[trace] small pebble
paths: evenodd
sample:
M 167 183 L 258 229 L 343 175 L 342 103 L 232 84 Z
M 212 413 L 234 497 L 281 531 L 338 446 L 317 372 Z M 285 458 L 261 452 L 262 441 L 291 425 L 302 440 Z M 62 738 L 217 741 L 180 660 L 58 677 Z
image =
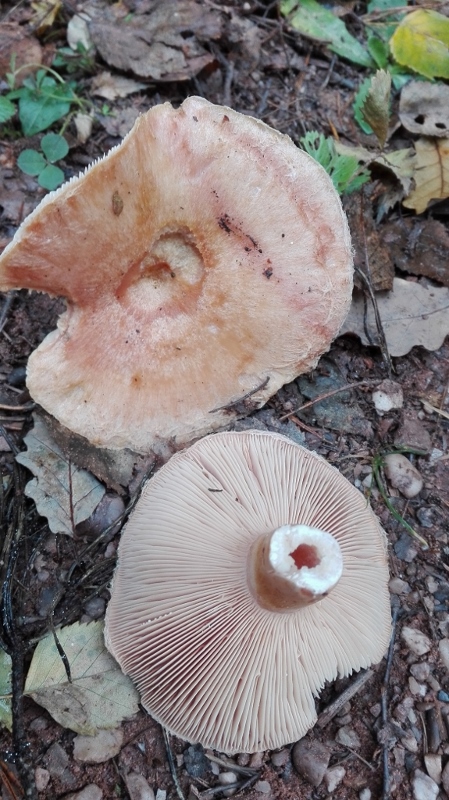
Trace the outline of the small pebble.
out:
M 449 638 L 444 638 L 439 641 L 439 652 L 441 660 L 446 669 L 449 670 Z
M 84 611 L 94 620 L 99 619 L 103 617 L 105 612 L 106 602 L 103 598 L 99 597 L 90 599 L 84 606 Z
M 423 479 L 419 472 L 403 454 L 390 454 L 384 457 L 384 467 L 387 478 L 393 487 L 398 489 L 403 495 L 409 499 L 415 497 L 423 489 Z
M 346 747 L 353 749 L 357 749 L 361 747 L 361 743 L 359 737 L 355 731 L 355 730 L 347 726 L 340 727 L 335 737 L 336 741 Z
M 424 756 L 424 761 L 427 771 L 429 775 L 437 784 L 441 784 L 442 768 L 442 756 L 438 754 L 430 753 L 426 753 Z
M 352 715 L 350 714 L 346 714 L 342 716 L 337 716 L 336 719 L 337 724 L 341 727 L 344 726 L 348 726 L 352 721 Z
M 366 787 L 360 791 L 359 796 L 359 800 L 371 800 L 371 790 Z
M 432 528 L 434 523 L 433 520 L 433 516 L 432 509 L 425 507 L 421 507 L 417 509 L 416 514 L 417 517 L 421 526 L 425 528 Z
M 92 736 L 77 735 L 74 740 L 74 748 L 73 753 L 76 760 L 89 763 L 102 763 L 116 756 L 120 751 L 123 744 L 124 735 L 122 728 L 112 730 L 100 730 L 96 735 Z
M 236 759 L 238 765 L 241 766 L 248 766 L 248 765 L 250 761 L 250 754 L 246 753 L 239 753 Z
M 185 766 L 189 775 L 194 778 L 205 778 L 210 769 L 210 762 L 206 757 L 203 749 L 200 744 L 189 746 L 183 753 Z
M 38 766 L 35 770 L 35 780 L 36 788 L 38 792 L 42 792 L 46 789 L 48 784 L 50 780 L 50 775 L 49 771 Z
M 448 761 L 443 769 L 441 779 L 442 777 L 442 782 L 444 790 L 449 797 L 449 761 Z
M 328 766 L 331 754 L 331 749 L 318 741 L 311 739 L 303 738 L 294 745 L 292 752 L 292 761 L 296 770 L 308 780 L 310 784 L 316 787 L 320 785 L 323 779 Z
M 259 769 L 262 767 L 264 759 L 265 753 L 263 752 L 257 752 L 252 754 L 249 762 L 249 766 L 254 769 Z
M 32 731 L 37 732 L 44 730 L 48 727 L 48 720 L 41 716 L 34 718 L 29 725 L 29 729 Z
M 381 712 L 381 704 L 377 703 L 372 706 L 371 706 L 369 710 L 372 716 L 376 718 L 380 716 Z
M 407 751 L 411 753 L 418 753 L 418 743 L 416 739 L 411 732 L 405 735 L 405 736 L 401 737 L 401 742 Z
M 439 792 L 439 788 L 436 782 L 419 769 L 416 769 L 412 781 L 413 794 L 414 800 L 436 800 Z
M 125 777 L 125 781 L 129 796 L 129 800 L 155 800 L 154 790 L 149 785 L 146 779 L 140 774 L 136 772 L 130 772 Z
M 401 636 L 409 650 L 409 651 L 418 656 L 421 656 L 427 653 L 431 648 L 431 642 L 428 636 L 427 636 L 419 630 L 408 626 L 404 626 L 401 633 Z
M 389 588 L 391 593 L 396 595 L 409 594 L 411 590 L 410 584 L 408 582 L 397 577 L 393 577 L 389 582 Z
M 159 788 L 156 793 L 156 799 L 154 800 L 166 800 L 167 795 L 167 791 Z
M 430 674 L 430 665 L 426 662 L 418 662 L 410 666 L 410 671 L 414 678 L 418 681 L 423 682 L 427 680 Z
M 416 547 L 414 546 L 412 538 L 406 533 L 403 533 L 400 537 L 395 543 L 393 547 L 395 553 L 398 558 L 408 563 L 412 562 L 417 555 L 418 551 Z
M 446 692 L 442 690 L 441 689 L 438 693 L 437 697 L 440 701 L 445 703 L 449 703 L 449 694 Z
M 345 768 L 341 766 L 336 766 L 327 770 L 324 776 L 324 782 L 329 793 L 332 793 L 342 781 L 345 776 L 346 772 Z
M 56 742 L 51 745 L 47 751 L 45 759 L 47 768 L 52 778 L 53 777 L 60 778 L 66 769 L 69 763 L 69 758 L 66 752 L 58 742 Z
M 102 800 L 103 796 L 103 792 L 97 785 L 93 784 L 89 784 L 80 791 L 65 796 L 65 800 Z
M 15 368 L 8 374 L 7 379 L 7 383 L 12 386 L 17 387 L 21 387 L 25 383 L 26 377 L 26 366 L 20 366 Z
M 283 767 L 288 761 L 290 757 L 290 753 L 288 749 L 284 749 L 277 752 L 272 753 L 271 757 L 271 761 L 274 767 Z
M 375 408 L 379 416 L 380 416 L 394 409 L 402 408 L 403 404 L 403 391 L 401 385 L 394 381 L 386 379 L 387 380 L 382 381 L 373 392 L 372 397 Z
M 422 423 L 416 418 L 406 415 L 394 438 L 394 442 L 395 446 L 406 446 L 425 451 L 430 451 L 432 443 L 431 436 Z
M 226 771 L 219 774 L 218 779 L 219 783 L 223 786 L 234 784 L 238 782 L 238 778 L 237 774 L 231 771 Z M 229 797 L 233 795 L 236 791 L 235 787 L 234 789 L 227 790 L 223 791 L 223 796 Z
M 271 792 L 271 787 L 269 782 L 264 780 L 260 780 L 255 783 L 254 788 L 255 790 L 264 794 L 270 794 Z
M 416 696 L 423 697 L 427 694 L 427 688 L 425 684 L 419 683 L 412 675 L 408 680 L 409 688 L 412 694 Z

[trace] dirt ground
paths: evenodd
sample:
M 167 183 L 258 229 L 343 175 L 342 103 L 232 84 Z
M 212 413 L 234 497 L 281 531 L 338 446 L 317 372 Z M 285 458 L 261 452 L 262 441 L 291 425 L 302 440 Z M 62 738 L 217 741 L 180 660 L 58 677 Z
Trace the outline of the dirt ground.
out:
M 296 800 L 300 798 L 354 800 L 445 798 L 449 779 L 440 773 L 449 761 L 449 669 L 440 656 L 439 641 L 449 639 L 449 482 L 448 433 L 449 341 L 434 353 L 415 346 L 407 356 L 392 359 L 392 375 L 379 348 L 362 346 L 356 336 L 339 337 L 313 373 L 282 388 L 254 418 L 255 424 L 292 435 L 323 456 L 367 494 L 373 460 L 392 446 L 411 445 L 425 454 L 409 456 L 423 477 L 423 490 L 409 501 L 390 488 L 391 503 L 429 545 L 424 550 L 393 517 L 375 488 L 370 501 L 388 536 L 394 630 L 389 654 L 328 723 L 316 725 L 306 738 L 313 744 L 312 761 L 325 777 L 316 787 L 301 773 L 301 758 L 291 745 L 276 753 L 242 754 L 232 759 L 217 753 L 205 761 L 201 750 L 171 736 L 166 744 L 162 730 L 143 710 L 122 725 L 123 739 L 118 753 L 101 764 L 90 764 L 73 757 L 75 733 L 59 726 L 45 710 L 27 698 L 17 705 L 14 735 L 0 730 L 3 800 L 25 796 L 48 800 L 71 796 L 84 800 L 152 797 L 128 785 L 125 777 L 134 772 L 144 776 L 158 800 L 184 795 L 188 799 L 222 797 L 224 772 L 238 785 L 234 796 L 257 800 Z M 13 461 L 31 424 L 32 401 L 25 386 L 25 368 L 29 355 L 54 326 L 64 302 L 21 290 L 0 298 L 0 463 L 3 483 L 0 487 L 1 525 L 3 568 L 3 644 L 16 647 L 16 680 L 20 682 L 29 662 L 33 643 L 49 629 L 52 608 L 54 626 L 103 617 L 120 533 L 102 537 L 89 525 L 73 538 L 52 534 L 22 490 L 30 474 Z M 337 134 L 346 143 L 364 144 L 366 138 L 355 126 L 351 104 L 361 74 L 352 66 L 294 33 L 278 16 L 276 2 L 215 3 L 204 1 L 204 9 L 214 10 L 224 22 L 218 35 L 201 41 L 207 56 L 205 66 L 193 76 L 181 75 L 175 80 L 151 80 L 136 94 L 114 101 L 115 118 L 130 126 L 135 115 L 166 99 L 176 105 L 192 93 L 259 118 L 296 140 L 308 130 Z M 435 244 L 431 226 L 446 224 L 447 203 L 419 217 L 419 235 L 415 216 L 396 207 L 376 224 L 375 203 L 380 184 L 373 182 L 365 189 L 362 210 L 357 197 L 346 200 L 358 265 L 364 265 L 364 237 L 378 269 L 377 287 L 387 287 L 394 273 L 407 277 L 407 263 L 416 260 L 416 242 L 427 232 Z M 4 136 L 0 142 L 0 238 L 5 246 L 21 221 L 45 194 L 33 178 L 24 175 L 16 165 L 17 154 L 31 142 Z M 69 126 L 70 151 L 62 165 L 67 178 L 116 145 L 121 138 L 100 115 L 86 144 L 80 144 Z M 389 377 L 403 388 L 403 406 L 379 416 L 371 399 L 374 384 Z M 43 45 L 48 51 L 65 43 L 66 23 L 83 4 L 65 4 L 58 24 Z M 317 701 L 318 716 L 358 678 L 354 675 L 326 687 Z M 8 23 L 29 24 L 30 8 L 27 3 L 5 7 Z M 405 626 L 423 632 L 426 651 L 418 653 L 401 634 Z M 145 0 L 126 0 L 126 9 L 143 12 Z M 433 777 L 438 791 L 420 782 L 421 773 Z M 325 394 L 324 399 L 295 414 L 296 408 Z M 347 384 L 358 384 L 345 392 L 332 392 Z M 351 24 L 356 35 L 359 26 L 355 11 Z M 431 257 L 445 261 L 444 248 Z M 93 76 L 82 77 L 86 92 Z M 98 55 L 95 71 L 106 67 Z M 432 413 L 423 402 L 446 413 Z

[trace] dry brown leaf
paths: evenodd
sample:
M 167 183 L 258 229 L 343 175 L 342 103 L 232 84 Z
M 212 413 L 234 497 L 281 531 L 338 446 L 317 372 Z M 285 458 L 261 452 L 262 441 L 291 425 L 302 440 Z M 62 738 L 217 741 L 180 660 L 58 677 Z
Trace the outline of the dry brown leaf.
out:
M 389 352 L 393 356 L 403 356 L 415 346 L 420 345 L 429 350 L 435 350 L 440 347 L 449 331 L 449 289 L 445 287 L 435 287 L 425 283 L 408 281 L 395 277 L 392 292 L 379 293 L 376 297 Z M 362 293 L 356 293 L 347 318 L 340 333 L 355 333 L 365 345 L 378 345 L 378 336 L 372 304 L 368 303 L 366 318 L 364 299 Z
M 402 90 L 400 100 L 399 115 L 402 125 L 409 131 L 426 136 L 444 137 L 449 135 L 449 86 L 442 83 L 432 83 L 421 81 L 411 81 Z
M 118 75 L 112 75 L 109 71 L 104 71 L 93 78 L 91 88 L 91 94 L 102 97 L 113 102 L 118 97 L 123 98 L 131 94 L 147 88 L 147 84 Z
M 404 207 L 415 209 L 416 213 L 420 214 L 426 209 L 431 200 L 440 200 L 449 197 L 449 138 L 434 139 L 430 138 L 421 138 L 415 142 L 416 158 L 416 164 L 414 176 L 416 186 L 403 202 Z

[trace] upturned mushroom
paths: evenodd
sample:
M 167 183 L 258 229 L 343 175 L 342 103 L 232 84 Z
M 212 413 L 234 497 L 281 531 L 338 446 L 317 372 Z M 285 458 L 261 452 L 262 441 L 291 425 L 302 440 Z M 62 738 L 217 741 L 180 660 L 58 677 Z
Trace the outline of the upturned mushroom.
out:
M 277 434 L 254 432 L 227 432 L 206 437 L 183 452 L 175 455 L 147 484 L 121 538 L 118 563 L 106 618 L 106 646 L 138 687 L 144 707 L 170 731 L 187 740 L 228 753 L 256 751 L 281 747 L 302 737 L 316 719 L 314 699 L 325 683 L 381 660 L 390 637 L 390 612 L 385 534 L 363 497 L 338 471 L 314 453 Z
M 347 224 L 339 199 L 326 172 L 288 138 L 255 119 L 192 96 L 177 111 L 167 102 L 141 116 L 124 142 L 82 174 L 46 197 L 23 224 L 0 258 L 0 290 L 24 287 L 66 297 L 67 309 L 57 325 L 28 360 L 27 384 L 34 399 L 63 425 L 97 445 L 113 449 L 128 447 L 141 454 L 158 449 L 158 443 L 173 440 L 178 446 L 229 423 L 231 418 L 261 406 L 281 385 L 313 367 L 338 332 L 349 307 L 352 282 L 352 255 Z

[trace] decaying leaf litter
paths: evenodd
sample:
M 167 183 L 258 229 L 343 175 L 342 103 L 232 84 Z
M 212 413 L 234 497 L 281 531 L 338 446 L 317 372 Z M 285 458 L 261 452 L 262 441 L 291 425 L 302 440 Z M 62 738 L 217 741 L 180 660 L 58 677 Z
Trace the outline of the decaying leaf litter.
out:
M 32 425 L 24 378 L 25 359 L 54 324 L 61 301 L 17 291 L 5 299 L 1 320 L 2 426 L 3 643 L 13 656 L 13 698 L 7 657 L 1 662 L 2 722 L 11 727 L 10 703 L 15 721 L 12 740 L 4 729 L 2 782 L 20 797 L 14 761 L 23 785 L 38 797 L 146 797 L 150 787 L 160 796 L 213 796 L 230 781 L 247 797 L 362 797 L 443 797 L 448 788 L 447 747 L 448 672 L 447 485 L 448 346 L 440 343 L 447 332 L 447 309 L 419 305 L 421 296 L 439 298 L 447 285 L 446 171 L 444 153 L 447 122 L 439 115 L 446 86 L 434 77 L 445 76 L 444 24 L 436 28 L 431 14 L 447 15 L 444 5 L 394 14 L 388 4 L 334 8 L 335 18 L 363 47 L 355 50 L 352 38 L 332 45 L 333 28 L 326 28 L 325 43 L 310 29 L 299 35 L 273 4 L 251 3 L 236 7 L 187 3 L 102 6 L 94 3 L 67 12 L 54 3 L 9 10 L 5 71 L 21 70 L 14 88 L 5 83 L 3 97 L 24 116 L 5 119 L 1 144 L 3 244 L 43 194 L 41 173 L 20 172 L 18 158 L 26 149 L 41 153 L 40 130 L 22 133 L 32 123 L 37 81 L 55 118 L 52 131 L 67 140 L 70 153 L 57 164 L 67 178 L 115 144 L 129 130 L 139 112 L 167 99 L 178 105 L 190 93 L 251 113 L 298 140 L 307 136 L 312 148 L 322 146 L 343 191 L 355 176 L 362 187 L 345 198 L 355 245 L 359 287 L 367 290 L 366 312 L 371 320 L 370 291 L 383 289 L 376 305 L 382 322 L 382 302 L 395 281 L 407 280 L 417 304 L 411 321 L 402 310 L 389 316 L 401 347 L 405 337 L 396 326 L 407 324 L 407 352 L 396 355 L 389 324 L 367 327 L 364 317 L 351 329 L 369 345 L 350 335 L 338 339 L 314 372 L 281 389 L 265 409 L 236 424 L 282 432 L 320 452 L 367 495 L 389 535 L 395 634 L 389 655 L 362 686 L 358 676 L 327 687 L 318 702 L 320 712 L 342 697 L 332 721 L 317 725 L 300 746 L 231 760 L 217 753 L 207 760 L 200 749 L 171 738 L 168 753 L 159 727 L 142 713 L 86 741 L 85 730 L 58 726 L 51 716 L 52 686 L 76 696 L 78 678 L 66 653 L 71 633 L 88 622 L 103 619 L 118 538 L 117 528 L 131 499 L 119 483 L 106 493 L 97 512 L 75 528 L 71 485 L 64 491 L 71 535 L 54 534 L 23 493 L 30 474 L 12 460 Z M 393 450 L 401 450 L 420 471 L 425 487 L 408 501 L 388 483 L 382 471 L 385 455 Z M 31 658 L 38 639 L 51 648 L 58 673 L 43 690 L 49 697 L 49 714 L 19 691 L 26 675 L 31 694 L 37 695 Z M 401 80 L 419 65 L 407 63 L 407 42 L 414 25 L 434 51 L 432 64 L 398 97 Z M 377 68 L 392 75 L 391 115 L 386 116 L 386 79 L 378 78 L 366 116 L 359 118 L 367 100 L 357 101 L 358 90 Z M 65 82 L 58 94 L 59 111 L 48 100 L 56 85 L 43 83 L 56 56 Z M 20 99 L 11 94 L 28 71 L 31 81 Z M 386 45 L 401 22 L 392 50 L 406 54 L 392 60 Z M 351 148 L 352 174 L 337 156 Z M 302 2 L 302 19 L 317 11 L 312 2 Z M 77 469 L 66 453 L 65 475 Z M 172 23 L 174 5 L 182 18 L 177 28 Z M 108 51 L 109 32 L 121 46 Z M 383 492 L 399 518 L 395 519 L 381 497 Z M 41 62 L 41 76 L 28 64 Z M 403 527 L 401 519 L 418 535 L 417 539 Z M 352 698 L 342 693 L 356 683 Z M 152 470 L 146 463 L 139 477 Z

